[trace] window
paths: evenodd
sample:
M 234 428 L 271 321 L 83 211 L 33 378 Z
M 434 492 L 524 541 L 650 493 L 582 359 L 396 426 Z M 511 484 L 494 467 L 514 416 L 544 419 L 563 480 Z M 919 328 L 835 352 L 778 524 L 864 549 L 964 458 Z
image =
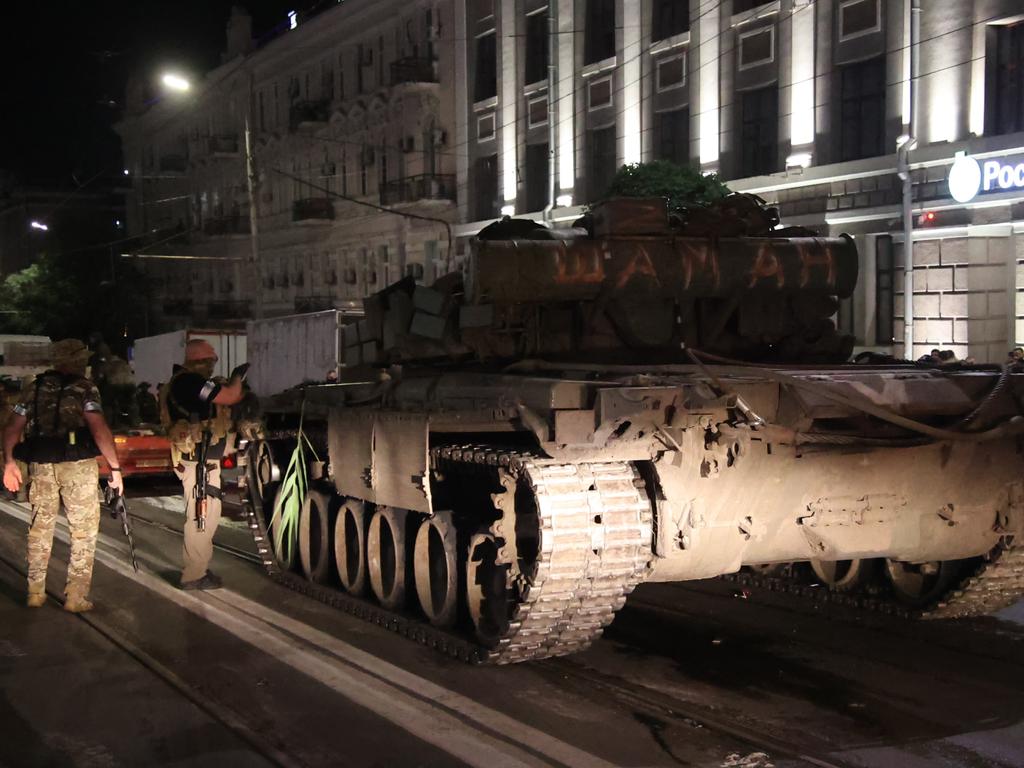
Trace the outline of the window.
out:
M 477 38 L 476 43 L 476 61 L 475 74 L 474 101 L 480 101 L 495 97 L 497 93 L 497 73 L 496 36 L 493 30 Z
M 478 117 L 477 124 L 477 137 L 478 141 L 486 141 L 494 138 L 495 132 L 495 117 L 494 112 Z
M 475 220 L 494 218 L 498 216 L 498 187 L 497 154 L 478 158 L 475 163 L 473 173 L 474 202 L 472 212 Z
M 683 109 L 660 113 L 655 115 L 655 137 L 656 145 L 655 152 L 657 159 L 670 161 L 682 166 L 689 165 L 689 109 Z
M 881 9 L 879 0 L 846 0 L 840 4 L 839 20 L 840 24 L 839 34 L 840 42 L 881 30 Z
M 992 87 L 988 91 L 986 102 L 989 106 L 986 122 L 986 133 L 1005 134 L 1024 130 L 1024 23 L 990 27 L 988 51 L 991 59 Z
M 745 12 L 761 6 L 769 4 L 772 0 L 734 0 L 733 9 L 734 14 Z
M 586 5 L 585 34 L 585 65 L 610 58 L 615 55 L 615 0 L 587 0 Z
M 879 57 L 870 60 L 841 67 L 840 110 L 840 161 L 846 161 L 885 155 L 885 99 L 886 85 L 885 57 Z
M 689 30 L 690 18 L 689 0 L 654 0 L 652 19 L 652 41 L 658 41 L 685 32 Z
M 592 110 L 612 105 L 612 81 L 610 76 L 598 79 L 588 82 L 588 109 Z
M 527 144 L 526 149 L 526 207 L 528 212 L 540 211 L 548 204 L 549 190 L 549 146 L 547 142 L 543 144 Z
M 895 275 L 894 253 L 892 237 L 888 235 L 876 237 L 876 271 L 875 344 L 884 346 L 891 345 L 894 341 L 894 318 L 895 310 L 894 297 Z
M 525 83 L 529 84 L 544 80 L 548 77 L 549 51 L 548 14 L 543 11 L 526 16 Z
M 528 102 L 528 127 L 535 127 L 546 124 L 548 119 L 548 99 L 546 95 L 538 98 L 532 99 Z
M 741 70 L 774 62 L 774 26 L 751 32 L 740 34 L 738 43 L 739 53 L 739 69 Z
M 589 201 L 594 203 L 606 194 L 617 168 L 616 143 L 615 127 L 613 125 L 606 128 L 589 131 L 587 144 L 588 152 L 588 183 Z
M 660 92 L 679 87 L 685 84 L 685 54 L 680 54 L 657 62 L 656 67 L 656 89 Z
M 778 153 L 777 131 L 778 127 L 778 87 L 774 84 L 767 87 L 742 93 L 740 103 L 741 122 L 740 141 L 740 177 L 763 175 L 777 171 Z

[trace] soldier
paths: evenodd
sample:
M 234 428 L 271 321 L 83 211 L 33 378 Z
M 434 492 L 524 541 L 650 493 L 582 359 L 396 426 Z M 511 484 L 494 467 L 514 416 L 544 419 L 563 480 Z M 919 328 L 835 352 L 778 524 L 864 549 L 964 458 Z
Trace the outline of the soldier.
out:
M 98 471 L 96 456 L 102 453 L 111 468 L 110 485 L 120 492 L 123 486 L 112 435 L 103 415 L 98 390 L 84 375 L 89 353 L 84 344 L 73 338 L 51 344 L 52 369 L 41 374 L 26 389 L 3 435 L 5 487 L 12 492 L 18 491 L 25 479 L 14 460 L 14 454 L 28 463 L 30 482 L 29 499 L 33 509 L 33 519 L 28 535 L 28 607 L 39 607 L 45 603 L 45 582 L 56 520 L 62 500 L 67 515 L 71 538 L 71 550 L 67 575 L 65 609 L 72 612 L 89 611 L 93 606 L 88 599 L 100 513 L 97 491 Z M 17 444 L 24 430 L 26 434 L 24 442 Z
M 177 475 L 182 482 L 186 506 L 181 589 L 215 589 L 221 586 L 221 579 L 207 570 L 213 552 L 213 538 L 221 513 L 220 486 L 220 460 L 228 443 L 228 435 L 233 429 L 230 407 L 243 400 L 243 380 L 246 366 L 236 369 L 229 382 L 213 379 L 213 370 L 218 358 L 212 346 L 205 341 L 194 339 L 186 344 L 184 366 L 176 366 L 171 378 L 161 389 L 160 398 L 161 420 L 172 443 L 172 461 Z M 202 498 L 197 498 L 197 468 L 206 472 L 206 488 Z
M 146 424 L 154 424 L 159 422 L 159 408 L 157 399 L 150 390 L 151 386 L 149 382 L 142 382 L 137 386 L 136 399 L 136 405 L 140 420 Z

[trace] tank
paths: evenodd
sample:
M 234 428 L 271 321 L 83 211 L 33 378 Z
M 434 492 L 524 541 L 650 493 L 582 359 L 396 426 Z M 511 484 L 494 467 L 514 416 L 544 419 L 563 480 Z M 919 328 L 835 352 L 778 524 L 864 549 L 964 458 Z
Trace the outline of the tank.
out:
M 251 528 L 269 574 L 297 589 L 464 659 L 502 664 L 566 654 L 588 647 L 640 582 L 704 579 L 777 564 L 810 563 L 833 589 L 849 590 L 876 578 L 915 615 L 946 617 L 989 613 L 1015 601 L 1024 589 L 1024 551 L 1016 547 L 1024 512 L 1022 443 L 1024 375 L 1009 368 L 966 366 L 942 369 L 898 361 L 873 366 L 847 363 L 853 340 L 837 332 L 830 318 L 857 282 L 857 253 L 852 239 L 777 227 L 774 213 L 747 197 L 738 197 L 689 220 L 667 212 L 663 200 L 609 200 L 568 231 L 549 230 L 527 221 L 506 220 L 484 230 L 472 245 L 465 273 L 447 275 L 428 288 L 403 280 L 365 300 L 365 318 L 343 330 L 345 368 L 339 382 L 290 390 L 266 401 L 267 434 L 248 448 L 247 501 Z M 308 485 L 296 526 L 285 526 L 275 510 L 291 460 L 304 466 Z

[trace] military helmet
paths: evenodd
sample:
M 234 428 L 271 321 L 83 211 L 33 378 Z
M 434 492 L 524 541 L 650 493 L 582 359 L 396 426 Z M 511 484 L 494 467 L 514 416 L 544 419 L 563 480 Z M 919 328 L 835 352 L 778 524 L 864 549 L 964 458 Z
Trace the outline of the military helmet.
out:
M 51 343 L 49 350 L 49 355 L 53 365 L 82 365 L 86 364 L 90 356 L 89 350 L 84 343 L 77 339 L 64 339 Z

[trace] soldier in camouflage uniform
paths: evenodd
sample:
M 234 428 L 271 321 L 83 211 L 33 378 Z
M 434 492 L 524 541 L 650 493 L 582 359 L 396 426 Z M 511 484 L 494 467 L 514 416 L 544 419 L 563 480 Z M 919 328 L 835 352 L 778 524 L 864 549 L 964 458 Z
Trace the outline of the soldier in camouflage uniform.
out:
M 233 435 L 237 428 L 232 418 L 231 408 L 243 400 L 243 382 L 246 365 L 236 369 L 229 381 L 213 378 L 213 371 L 218 358 L 212 346 L 206 341 L 192 339 L 186 344 L 184 364 L 175 368 L 170 379 L 161 389 L 160 399 L 161 419 L 172 445 L 172 460 L 176 474 L 182 482 L 186 509 L 184 532 L 181 588 L 188 590 L 216 589 L 221 586 L 221 579 L 207 569 L 213 552 L 213 538 L 221 515 L 220 459 L 233 443 Z M 196 499 L 198 461 L 204 452 L 207 477 L 206 493 L 203 499 Z
M 51 344 L 53 369 L 39 375 L 26 390 L 3 434 L 5 487 L 12 492 L 18 492 L 24 479 L 12 455 L 28 462 L 30 480 L 29 499 L 33 509 L 33 519 L 28 536 L 28 607 L 38 607 L 44 605 L 46 575 L 56 520 L 62 500 L 72 536 L 64 609 L 73 612 L 87 611 L 94 607 L 88 599 L 100 513 L 97 491 L 98 471 L 96 456 L 102 453 L 111 468 L 110 485 L 121 492 L 123 484 L 111 432 L 104 419 L 97 389 L 84 375 L 89 352 L 80 341 L 69 339 Z M 26 439 L 19 444 L 23 431 Z

